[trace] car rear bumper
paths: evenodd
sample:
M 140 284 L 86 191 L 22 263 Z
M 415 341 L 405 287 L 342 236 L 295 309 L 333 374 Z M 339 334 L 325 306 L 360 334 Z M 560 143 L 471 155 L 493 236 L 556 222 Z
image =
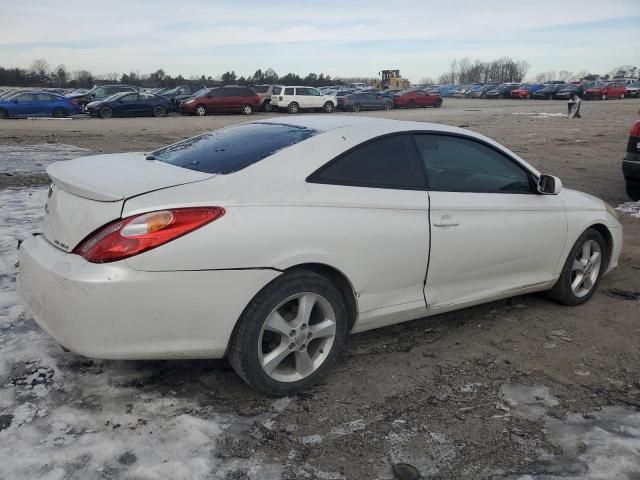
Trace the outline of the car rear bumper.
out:
M 89 357 L 116 359 L 220 358 L 224 356 L 230 336 L 238 318 L 253 296 L 265 285 L 281 273 L 270 269 L 154 272 L 135 271 L 123 261 L 106 264 L 89 263 L 79 256 L 61 251 L 40 236 L 26 240 L 22 245 L 19 256 L 18 292 L 24 306 L 32 312 L 37 323 L 65 348 Z

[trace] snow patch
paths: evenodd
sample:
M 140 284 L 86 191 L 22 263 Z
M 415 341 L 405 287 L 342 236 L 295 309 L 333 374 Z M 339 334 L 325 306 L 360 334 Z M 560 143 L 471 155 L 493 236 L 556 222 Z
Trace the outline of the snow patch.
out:
M 71 145 L 54 143 L 55 144 L 15 145 L 0 145 L 0 173 L 19 173 L 23 174 L 27 173 L 44 172 L 47 166 L 52 163 L 59 161 L 69 160 L 81 156 L 89 154 L 90 150 Z
M 616 209 L 622 213 L 627 214 L 635 218 L 640 218 L 640 201 L 635 202 L 627 202 L 619 205 Z

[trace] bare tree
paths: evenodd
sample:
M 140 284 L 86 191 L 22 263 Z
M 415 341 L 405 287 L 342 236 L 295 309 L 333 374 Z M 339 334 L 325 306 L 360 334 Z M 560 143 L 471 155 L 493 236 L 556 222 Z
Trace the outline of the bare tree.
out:
M 573 72 L 564 70 L 560 70 L 558 74 L 558 79 L 562 81 L 566 81 L 570 80 L 573 76 Z
M 69 74 L 66 69 L 65 65 L 59 65 L 52 73 L 52 77 L 56 86 L 60 87 L 64 87 L 67 85 L 69 78 Z
M 30 71 L 36 81 L 41 85 L 45 85 L 49 81 L 50 77 L 50 67 L 47 61 L 43 59 L 38 59 L 33 62 L 31 66 Z
M 95 80 L 92 74 L 87 70 L 79 70 L 73 72 L 73 78 L 75 82 L 77 87 L 89 88 L 93 86 Z

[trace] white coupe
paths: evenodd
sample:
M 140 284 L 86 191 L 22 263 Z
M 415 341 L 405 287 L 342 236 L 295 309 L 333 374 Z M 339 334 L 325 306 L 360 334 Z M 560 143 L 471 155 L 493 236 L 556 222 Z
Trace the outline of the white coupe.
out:
M 617 265 L 622 243 L 622 229 L 614 210 L 600 199 L 562 187 L 559 178 L 541 174 L 518 156 L 490 139 L 470 131 L 442 125 L 371 118 L 315 115 L 301 118 L 260 120 L 213 131 L 152 152 L 92 156 L 53 164 L 46 170 L 52 180 L 42 234 L 21 243 L 19 293 L 41 327 L 66 348 L 87 356 L 112 359 L 227 358 L 244 381 L 267 394 L 284 395 L 309 387 L 328 373 L 349 334 L 529 292 L 548 291 L 552 299 L 569 306 L 583 303 L 592 296 L 602 275 Z

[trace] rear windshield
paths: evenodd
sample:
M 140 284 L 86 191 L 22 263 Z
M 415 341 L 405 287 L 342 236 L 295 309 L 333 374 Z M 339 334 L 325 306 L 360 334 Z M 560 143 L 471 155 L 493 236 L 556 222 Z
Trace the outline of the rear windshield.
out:
M 279 95 L 282 89 L 281 87 L 276 86 L 274 87 L 273 88 L 272 93 L 276 95 Z
M 269 86 L 267 85 L 263 85 L 265 86 L 253 86 L 253 90 L 257 93 L 267 93 L 269 89 Z
M 248 123 L 225 128 L 194 137 L 151 153 L 147 158 L 153 159 L 192 170 L 214 174 L 229 174 L 243 169 L 283 149 L 309 138 L 319 132 L 304 127 L 275 123 Z

